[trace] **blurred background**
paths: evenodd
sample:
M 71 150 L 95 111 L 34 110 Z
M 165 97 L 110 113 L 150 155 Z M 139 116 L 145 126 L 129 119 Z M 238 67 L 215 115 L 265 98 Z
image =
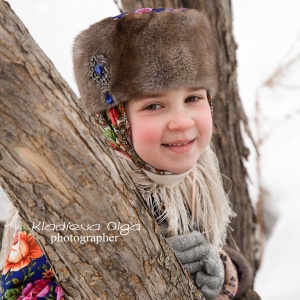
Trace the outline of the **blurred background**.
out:
M 261 241 L 263 245 L 262 262 L 255 281 L 255 289 L 264 300 L 299 299 L 300 291 L 300 262 L 298 258 L 300 251 L 300 87 L 300 2 L 296 0 L 258 0 L 246 1 L 232 0 L 234 36 L 237 44 L 238 76 L 239 91 L 254 138 L 255 147 L 245 133 L 245 141 L 251 152 L 250 159 L 245 163 L 249 173 L 249 188 L 253 205 L 262 212 L 264 233 Z M 33 37 L 75 92 L 78 94 L 73 76 L 71 48 L 75 36 L 90 25 L 106 17 L 118 15 L 119 11 L 115 0 L 100 1 L 96 0 L 83 1 L 79 0 L 9 0 L 10 5 L 28 29 Z M 8 200 L 0 187 L 0 220 L 4 221 L 7 215 Z

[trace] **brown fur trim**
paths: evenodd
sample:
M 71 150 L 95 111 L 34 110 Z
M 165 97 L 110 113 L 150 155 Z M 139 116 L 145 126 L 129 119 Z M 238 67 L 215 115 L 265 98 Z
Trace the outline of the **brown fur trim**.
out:
M 230 247 L 224 245 L 223 249 L 229 256 L 232 261 L 236 267 L 238 272 L 239 285 L 237 294 L 236 294 L 235 298 L 237 298 L 237 299 L 243 295 L 249 288 L 253 286 L 253 270 L 250 265 L 249 263 L 243 255 L 238 251 Z
M 74 69 L 75 77 L 85 108 L 91 113 L 97 112 L 116 105 L 120 102 L 147 96 L 149 94 L 181 88 L 206 88 L 214 97 L 217 87 L 216 57 L 215 42 L 215 34 L 205 14 L 194 10 L 178 11 L 166 11 L 158 13 L 150 12 L 142 14 L 130 13 L 120 19 L 107 18 L 93 25 L 88 29 L 79 34 L 75 40 L 73 50 Z M 103 54 L 110 69 L 110 81 L 108 87 L 97 84 L 90 76 L 90 57 Z M 113 96 L 115 101 L 110 105 L 105 102 L 104 95 L 108 90 Z

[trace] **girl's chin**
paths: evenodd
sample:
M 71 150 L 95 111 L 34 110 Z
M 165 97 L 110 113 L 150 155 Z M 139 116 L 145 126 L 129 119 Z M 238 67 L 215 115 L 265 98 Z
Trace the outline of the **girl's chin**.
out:
M 162 170 L 167 171 L 173 173 L 177 175 L 183 174 L 189 172 L 193 169 L 196 164 L 198 160 L 198 157 L 196 160 L 195 156 L 193 159 L 190 158 L 183 161 L 174 160 L 166 161 L 163 164 L 160 160 L 158 164 L 156 160 L 148 161 L 144 159 L 145 162 L 159 170 Z
M 177 175 L 188 173 L 191 171 L 192 171 L 193 167 L 186 169 L 178 169 L 180 170 L 176 169 L 171 170 L 169 171 Z
M 173 165 L 174 166 L 165 166 L 164 168 L 160 168 L 160 169 L 164 169 L 163 170 L 171 172 L 177 175 L 184 174 L 191 171 L 194 167 L 196 165 L 196 161 L 194 164 L 189 164 L 185 166 L 179 168 Z

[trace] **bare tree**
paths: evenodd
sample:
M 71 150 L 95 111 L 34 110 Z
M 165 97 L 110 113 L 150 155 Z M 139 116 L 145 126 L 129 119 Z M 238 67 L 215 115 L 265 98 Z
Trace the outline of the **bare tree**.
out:
M 24 26 L 5 1 L 0 1 L 0 31 L 1 35 L 0 62 L 0 183 L 11 200 L 18 209 L 22 218 L 29 228 L 35 228 L 34 235 L 48 257 L 68 299 L 204 299 L 180 265 L 169 248 L 143 202 L 139 201 L 139 196 L 131 190 L 131 180 L 118 172 L 118 159 L 113 151 L 108 150 L 98 128 L 80 106 L 80 101 L 61 77 L 52 64 L 36 44 Z M 217 132 L 216 143 L 222 169 L 233 181 L 232 197 L 237 212 L 243 208 L 244 220 L 234 222 L 236 241 L 250 261 L 254 265 L 254 243 L 252 239 L 253 214 L 250 204 L 245 181 L 245 170 L 242 163 L 242 159 L 245 149 L 241 139 L 239 122 L 244 117 L 237 93 L 236 87 L 235 58 L 229 54 L 234 53 L 235 43 L 231 44 L 230 35 L 224 28 L 223 37 L 227 52 L 219 56 L 226 71 L 220 73 L 220 81 L 227 89 L 222 89 L 216 102 L 216 114 L 221 121 L 216 124 Z M 215 11 L 223 19 L 222 9 L 230 10 L 230 6 L 226 1 L 218 8 L 206 1 L 211 17 Z M 66 227 L 60 232 L 43 229 L 43 224 L 54 224 Z M 68 224 L 83 224 L 86 229 L 72 230 L 67 228 Z M 83 244 L 73 242 L 77 238 L 90 239 Z M 100 230 L 95 231 L 88 227 L 94 224 L 99 224 Z M 230 129 L 232 135 L 223 133 Z M 235 101 L 228 101 L 229 94 Z M 228 51 L 229 47 L 233 47 L 233 52 Z

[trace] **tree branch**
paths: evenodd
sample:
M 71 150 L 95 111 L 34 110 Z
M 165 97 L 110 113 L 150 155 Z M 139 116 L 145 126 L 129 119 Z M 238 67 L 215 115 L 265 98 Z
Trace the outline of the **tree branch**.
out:
M 22 218 L 29 228 L 35 227 L 34 235 L 48 257 L 68 299 L 204 299 L 179 264 L 162 237 L 159 229 L 148 212 L 147 208 L 128 187 L 132 186 L 130 180 L 118 172 L 118 161 L 113 151 L 107 148 L 99 130 L 80 107 L 80 101 L 61 77 L 49 60 L 36 44 L 22 23 L 15 15 L 6 2 L 0 1 L 0 29 L 1 33 L 0 64 L 0 158 L 0 182 L 10 199 L 18 209 Z M 54 226 L 76 224 L 86 227 L 99 223 L 102 227 L 98 231 L 80 229 L 50 230 Z M 114 223 L 132 226 L 136 224 L 140 225 L 140 230 L 129 230 L 127 235 L 122 235 L 120 230 L 113 228 Z M 83 243 L 66 241 L 72 237 L 87 239 L 87 236 L 102 237 L 101 242 L 90 241 Z M 61 237 L 65 242 L 53 241 Z M 105 237 L 115 242 L 103 241 Z

